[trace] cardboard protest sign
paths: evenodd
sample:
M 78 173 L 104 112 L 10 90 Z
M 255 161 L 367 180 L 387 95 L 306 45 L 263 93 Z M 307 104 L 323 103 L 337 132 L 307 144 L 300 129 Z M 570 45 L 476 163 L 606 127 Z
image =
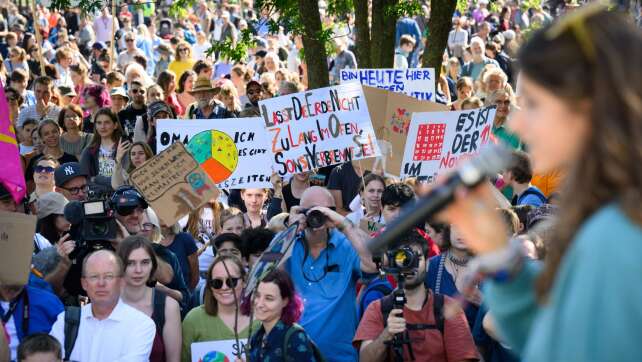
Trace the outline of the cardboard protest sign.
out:
M 235 361 L 237 357 L 233 354 L 236 350 L 236 342 L 234 339 L 224 340 L 201 342 L 191 343 L 191 362 L 204 362 Z M 241 344 L 240 350 L 243 351 L 244 347 L 247 343 L 247 339 L 238 339 Z
M 405 94 L 419 100 L 433 101 L 435 98 L 435 72 L 433 68 L 416 68 L 412 69 L 342 69 L 340 75 L 340 83 L 357 82 L 363 85 L 388 90 L 393 92 Z
M 401 172 L 401 177 L 428 176 L 428 182 L 433 181 L 437 176 L 455 167 L 459 162 L 479 153 L 481 146 L 490 141 L 493 122 L 495 115 L 495 107 L 483 108 L 463 111 L 414 113 L 408 132 L 408 140 L 406 144 Z
M 380 154 L 361 85 L 354 83 L 311 90 L 304 92 L 263 100 L 259 104 L 269 139 L 269 146 L 273 155 L 274 171 L 282 176 L 299 173 L 322 167 L 375 156 Z
M 178 142 L 148 160 L 141 166 L 132 172 L 130 179 L 133 185 L 139 190 L 155 211 L 162 222 L 166 225 L 172 225 L 181 218 L 209 201 L 218 197 L 218 191 L 212 181 L 186 149 L 182 143 Z
M 399 175 L 403 158 L 403 154 L 406 144 L 411 117 L 413 112 L 438 112 L 449 111 L 445 105 L 427 101 L 421 101 L 405 95 L 371 87 L 364 86 L 363 89 L 381 153 L 380 157 L 363 160 L 364 167 L 378 173 L 384 170 L 387 175 Z
M 268 141 L 262 117 L 248 118 L 214 119 L 200 120 L 167 119 L 159 120 L 157 126 L 157 149 L 162 150 L 174 143 L 179 141 L 186 145 L 187 149 L 206 172 L 219 189 L 264 188 L 272 188 L 270 181 L 272 173 L 272 156 L 268 146 Z
M 27 284 L 31 263 L 31 259 L 34 248 L 34 236 L 37 219 L 35 216 L 18 213 L 4 212 L 0 212 L 0 283 L 4 285 L 23 285 Z

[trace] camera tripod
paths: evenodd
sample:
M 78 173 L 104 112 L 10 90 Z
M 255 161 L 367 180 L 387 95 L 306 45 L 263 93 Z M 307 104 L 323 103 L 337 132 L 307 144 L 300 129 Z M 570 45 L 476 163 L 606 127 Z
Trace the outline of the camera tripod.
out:
M 407 327 L 404 332 L 398 333 L 394 335 L 392 340 L 386 343 L 392 348 L 393 356 L 395 362 L 404 362 L 404 346 L 407 345 L 410 360 L 415 360 L 414 355 Z M 402 273 L 398 273 L 398 284 L 396 289 L 392 292 L 393 298 L 393 309 L 398 309 L 403 310 L 403 308 L 406 303 L 406 297 L 404 291 L 405 277 Z

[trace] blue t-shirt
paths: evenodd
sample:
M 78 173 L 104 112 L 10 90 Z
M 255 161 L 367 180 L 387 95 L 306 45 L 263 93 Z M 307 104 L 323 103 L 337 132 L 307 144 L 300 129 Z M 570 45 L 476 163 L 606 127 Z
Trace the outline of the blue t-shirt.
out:
M 519 362 L 519 358 L 515 356 L 514 352 L 506 348 L 499 342 L 495 340 L 487 334 L 483 327 L 483 319 L 488 312 L 487 306 L 483 304 L 479 309 L 477 317 L 472 332 L 475 343 L 481 351 L 485 361 L 490 362 Z
M 302 235 L 298 237 L 293 248 L 291 257 L 285 262 L 285 269 L 290 275 L 297 291 L 303 300 L 304 304 L 304 311 L 299 323 L 318 346 L 326 359 L 331 362 L 348 361 L 357 361 L 357 352 L 351 344 L 358 324 L 356 306 L 356 282 L 361 277 L 360 262 L 358 254 L 344 234 L 335 229 L 331 229 L 328 245 L 315 259 L 306 252 Z
M 436 289 L 437 285 L 437 279 L 441 258 L 447 258 L 446 253 L 434 256 L 429 259 L 429 268 L 425 282 L 426 287 L 430 289 L 434 292 L 452 297 L 456 297 L 460 295 L 452 275 L 446 270 L 445 265 L 443 268 L 439 290 Z M 473 329 L 479 307 L 471 303 L 466 303 L 464 310 L 470 328 Z
M 189 233 L 181 232 L 176 235 L 172 243 L 167 248 L 175 254 L 179 262 L 180 267 L 185 285 L 190 286 L 191 272 L 189 265 L 188 257 L 198 251 L 194 238 Z

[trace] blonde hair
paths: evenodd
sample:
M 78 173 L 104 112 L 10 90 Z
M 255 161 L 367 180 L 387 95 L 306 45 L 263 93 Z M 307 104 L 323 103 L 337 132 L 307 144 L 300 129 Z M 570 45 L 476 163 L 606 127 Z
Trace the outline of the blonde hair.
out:
M 233 111 L 240 112 L 241 110 L 241 106 L 237 90 L 233 83 L 228 81 L 229 82 L 224 82 L 221 86 L 219 94 L 219 97 L 225 96 L 228 97 L 232 97 L 234 101 L 234 109 L 229 110 L 229 111 Z
M 243 216 L 243 213 L 238 208 L 230 207 L 230 208 L 223 210 L 220 216 L 220 222 L 219 227 L 222 228 L 224 224 L 228 221 L 237 217 L 240 218 L 241 222 L 245 225 L 245 220 Z

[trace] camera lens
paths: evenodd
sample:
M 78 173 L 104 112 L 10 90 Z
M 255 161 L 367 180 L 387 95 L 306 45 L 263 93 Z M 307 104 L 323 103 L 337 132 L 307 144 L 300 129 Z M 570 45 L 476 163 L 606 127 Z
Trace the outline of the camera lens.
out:
M 109 233 L 109 224 L 106 222 L 96 222 L 92 224 L 91 230 L 91 234 L 97 237 L 103 237 L 108 235 Z
M 312 210 L 306 214 L 306 222 L 308 227 L 314 229 L 321 227 L 324 225 L 327 219 L 325 215 L 321 211 L 317 210 Z
M 394 258 L 393 262 L 397 268 L 404 269 L 412 267 L 415 261 L 415 255 L 411 249 L 403 248 L 399 248 L 394 254 Z

